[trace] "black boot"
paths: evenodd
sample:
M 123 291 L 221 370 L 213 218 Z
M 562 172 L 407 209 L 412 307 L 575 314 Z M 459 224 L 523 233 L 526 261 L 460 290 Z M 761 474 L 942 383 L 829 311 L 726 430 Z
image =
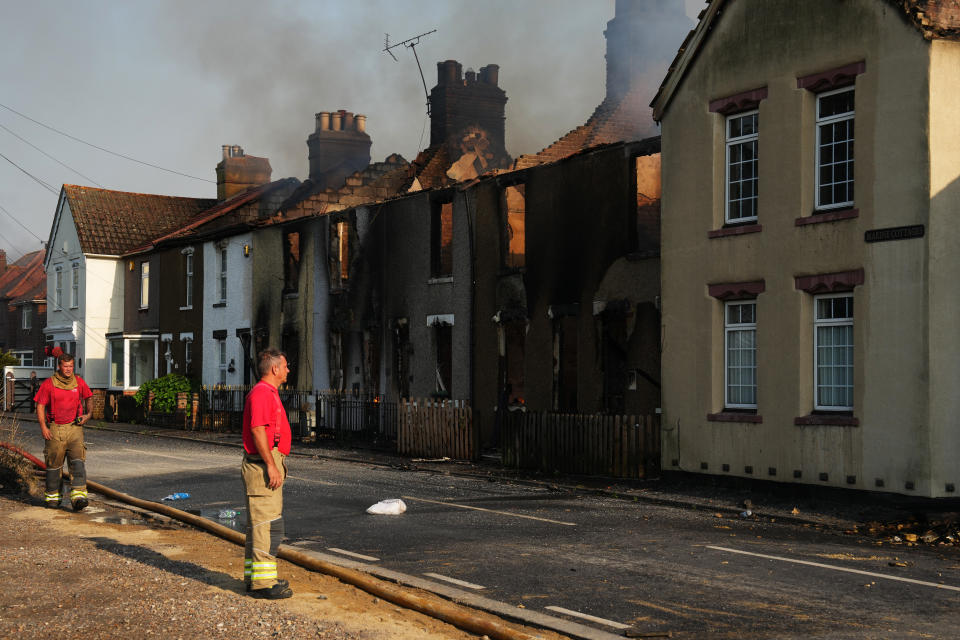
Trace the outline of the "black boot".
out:
M 289 598 L 293 595 L 293 593 L 289 586 L 278 581 L 278 583 L 269 588 L 261 589 L 253 589 L 249 591 L 249 595 L 256 598 L 273 600 Z

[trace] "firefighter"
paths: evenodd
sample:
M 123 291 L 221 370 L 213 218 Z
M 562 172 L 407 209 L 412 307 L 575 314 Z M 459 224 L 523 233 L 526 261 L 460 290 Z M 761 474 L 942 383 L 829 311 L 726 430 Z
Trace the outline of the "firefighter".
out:
M 287 580 L 277 578 L 277 550 L 284 537 L 284 526 L 282 512 L 282 487 L 287 474 L 285 459 L 290 453 L 292 436 L 286 413 L 279 396 L 278 387 L 286 382 L 289 371 L 285 354 L 275 349 L 266 349 L 257 356 L 260 379 L 246 397 L 243 417 L 242 436 L 244 451 L 241 474 L 245 489 L 248 519 L 246 533 L 244 580 L 249 594 L 256 598 L 275 599 L 290 598 L 293 594 Z
M 70 500 L 74 511 L 82 511 L 88 504 L 88 496 L 86 488 L 85 457 L 85 446 L 82 426 L 90 419 L 92 412 L 92 392 L 82 378 L 74 374 L 75 360 L 73 355 L 61 352 L 57 356 L 57 370 L 52 377 L 42 383 L 34 398 L 37 416 L 45 443 L 44 453 L 46 466 L 45 505 L 56 509 L 61 503 L 61 469 L 66 456 L 71 478 Z

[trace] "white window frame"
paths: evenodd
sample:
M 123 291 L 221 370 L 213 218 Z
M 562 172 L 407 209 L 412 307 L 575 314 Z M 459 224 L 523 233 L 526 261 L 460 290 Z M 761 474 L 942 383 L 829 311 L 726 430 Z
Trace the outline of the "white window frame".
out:
M 145 261 L 140 263 L 140 309 L 145 309 L 149 308 L 149 292 L 150 270 L 150 261 Z
M 854 86 L 847 86 L 842 88 L 824 92 L 816 95 L 815 113 L 816 117 L 815 172 L 815 206 L 817 211 L 826 211 L 835 209 L 852 207 L 854 203 L 853 199 L 841 202 L 832 202 L 828 204 L 821 203 L 821 170 L 822 166 L 821 159 L 821 131 L 823 127 L 831 126 L 840 122 L 851 121 L 850 126 L 854 126 L 856 108 L 844 113 L 821 118 L 820 113 L 821 99 L 842 93 L 849 92 L 854 94 L 854 101 L 856 96 Z M 853 173 L 855 156 L 853 147 L 846 160 L 849 164 L 849 170 L 846 182 L 850 184 L 852 189 L 855 185 Z M 845 142 L 852 148 L 855 144 L 855 135 L 853 131 Z M 831 165 L 838 164 L 831 161 Z M 831 185 L 837 183 L 831 181 Z
M 192 309 L 193 305 L 194 262 L 194 252 L 193 248 L 188 248 L 183 251 L 184 259 L 184 267 L 185 279 L 184 283 L 185 289 L 185 303 L 181 310 L 187 310 Z
M 728 116 L 725 120 L 725 137 L 726 141 L 725 152 L 725 223 L 739 223 L 757 221 L 757 215 L 749 216 L 731 217 L 731 155 L 733 148 L 752 143 L 754 144 L 754 156 L 752 161 L 754 172 L 753 184 L 759 186 L 758 172 L 759 167 L 758 156 L 759 119 L 759 110 L 756 109 Z M 754 132 L 750 134 L 730 137 L 730 124 L 735 120 L 749 117 L 756 115 Z M 758 195 L 755 190 L 751 198 L 754 203 L 754 210 L 757 210 Z M 745 182 L 741 176 L 737 183 L 742 186 Z M 736 202 L 742 202 L 748 199 L 741 197 Z M 744 164 L 741 159 L 740 166 Z
M 814 368 L 813 373 L 814 381 L 814 402 L 815 410 L 824 411 L 853 411 L 854 373 L 854 363 L 853 359 L 855 354 L 854 335 L 854 296 L 852 292 L 814 296 L 814 307 L 813 311 L 814 329 L 813 341 L 814 353 Z M 820 403 L 820 363 L 819 352 L 820 348 L 819 329 L 827 327 L 843 327 L 850 326 L 850 344 L 845 346 L 849 347 L 850 362 L 844 367 L 849 369 L 850 382 L 849 386 L 850 404 L 846 405 L 825 405 Z M 851 306 L 851 313 L 848 317 L 840 318 L 818 319 L 819 300 L 849 298 Z M 840 387 L 835 385 L 831 388 Z
M 218 284 L 219 302 L 224 303 L 227 301 L 227 259 L 228 255 L 227 250 L 227 246 L 220 246 L 218 253 L 218 262 L 219 269 Z
M 74 262 L 72 265 L 72 271 L 71 276 L 72 280 L 71 285 L 71 302 L 70 307 L 75 309 L 79 307 L 79 296 L 80 280 L 79 263 Z
M 731 409 L 757 409 L 757 345 L 756 341 L 757 331 L 757 300 L 737 300 L 724 303 L 723 311 L 724 315 L 724 408 Z M 731 402 L 731 382 L 730 377 L 731 357 L 731 335 L 752 332 L 753 336 L 753 382 L 752 386 L 754 399 L 754 403 Z M 750 305 L 753 309 L 753 322 L 730 322 L 730 310 L 734 307 L 744 307 Z M 749 386 L 741 384 L 737 388 Z M 749 367 L 738 367 L 742 369 L 749 369 Z
M 218 384 L 226 386 L 227 382 L 227 349 L 226 338 L 219 338 L 216 340 L 217 344 L 219 380 Z
M 107 372 L 108 370 L 108 384 L 110 389 L 137 390 L 139 386 L 131 386 L 129 369 L 130 361 L 130 346 L 132 341 L 147 341 L 152 342 L 154 351 L 153 358 L 153 378 L 158 377 L 159 359 L 159 343 L 157 336 L 139 335 L 128 335 L 123 337 L 109 338 L 107 351 L 108 355 Z M 123 345 L 123 360 L 121 364 L 122 385 L 118 386 L 114 384 L 112 377 L 113 353 L 112 345 L 109 344 L 114 341 L 122 341 Z
M 57 265 L 55 269 L 55 305 L 57 310 L 63 310 L 62 301 L 63 294 L 62 296 L 63 273 L 61 265 Z
M 23 304 L 21 310 L 22 315 L 22 319 L 21 328 L 24 330 L 28 330 L 32 329 L 32 314 L 33 308 L 28 304 Z
M 19 366 L 33 366 L 33 352 L 30 350 L 14 350 L 9 353 L 18 359 L 19 363 Z

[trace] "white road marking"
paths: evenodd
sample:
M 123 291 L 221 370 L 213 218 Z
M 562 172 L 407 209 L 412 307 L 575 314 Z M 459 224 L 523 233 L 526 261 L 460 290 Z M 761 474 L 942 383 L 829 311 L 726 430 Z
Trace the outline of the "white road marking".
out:
M 356 558 L 371 562 L 379 562 L 381 559 L 374 557 L 360 554 L 337 548 L 328 548 L 329 551 Z
M 617 622 L 574 611 L 560 607 L 554 606 L 547 606 L 546 609 L 548 610 L 583 619 L 608 626 L 618 629 L 625 629 L 632 628 L 628 625 Z
M 337 486 L 337 484 L 329 481 L 313 479 L 305 478 L 297 476 L 289 475 L 288 474 L 287 478 L 305 482 L 318 484 L 326 486 Z
M 402 496 L 403 499 L 421 502 L 455 507 L 465 509 L 474 510 L 521 518 L 534 520 L 556 524 L 567 526 L 576 526 L 576 523 L 566 522 L 526 515 L 494 510 L 472 506 L 464 505 L 448 502 L 417 498 L 409 496 Z
M 733 553 L 798 564 L 862 575 L 888 580 L 897 581 L 954 591 L 960 591 L 959 587 L 895 576 L 814 562 L 756 553 L 734 549 L 716 546 L 706 545 L 706 548 Z
M 463 587 L 478 590 L 486 589 L 484 586 L 475 584 L 439 574 L 435 573 L 424 573 L 426 576 L 452 583 Z
M 148 456 L 153 456 L 174 459 L 183 462 L 196 461 L 196 456 L 192 454 L 188 455 L 175 455 L 163 454 L 150 451 L 146 451 L 130 448 L 124 448 L 121 450 L 142 454 Z

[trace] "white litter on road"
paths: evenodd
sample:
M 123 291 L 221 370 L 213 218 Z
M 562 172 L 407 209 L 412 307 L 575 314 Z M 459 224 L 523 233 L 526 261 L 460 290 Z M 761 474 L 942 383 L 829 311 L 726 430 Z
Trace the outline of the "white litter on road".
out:
M 406 504 L 400 499 L 386 499 L 388 500 L 383 500 L 373 505 L 366 510 L 367 514 L 382 515 L 398 515 L 404 513 L 406 510 Z

